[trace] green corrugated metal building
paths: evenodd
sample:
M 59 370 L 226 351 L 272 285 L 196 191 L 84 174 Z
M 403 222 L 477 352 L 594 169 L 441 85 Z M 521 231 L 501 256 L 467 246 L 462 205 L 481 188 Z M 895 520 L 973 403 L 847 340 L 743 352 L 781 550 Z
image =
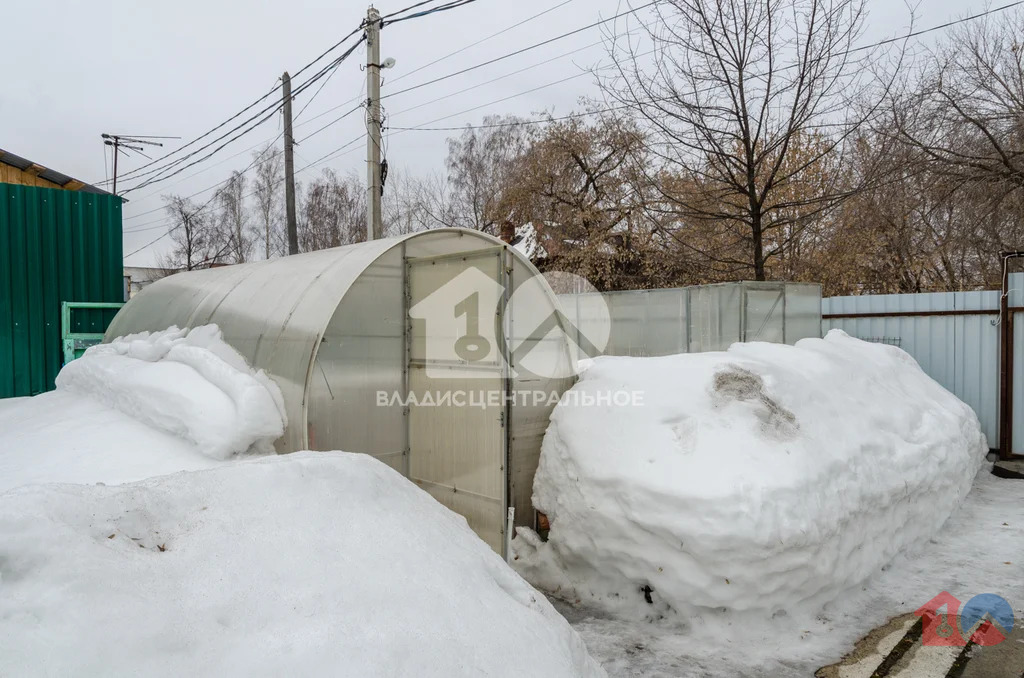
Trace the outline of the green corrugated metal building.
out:
M 0 183 L 0 398 L 33 395 L 54 388 L 54 380 L 63 363 L 61 317 L 61 302 L 122 302 L 124 298 L 122 263 L 122 201 L 118 197 L 70 179 L 76 190 L 12 183 Z M 103 333 L 116 310 L 78 311 L 73 318 L 71 331 Z M 4 179 L 10 179 L 11 157 L 23 164 L 25 160 L 0 151 L 0 162 L 8 165 Z M 31 164 L 53 176 L 45 178 L 52 184 L 62 185 L 59 174 Z M 29 172 L 28 177 L 39 177 L 41 172 Z

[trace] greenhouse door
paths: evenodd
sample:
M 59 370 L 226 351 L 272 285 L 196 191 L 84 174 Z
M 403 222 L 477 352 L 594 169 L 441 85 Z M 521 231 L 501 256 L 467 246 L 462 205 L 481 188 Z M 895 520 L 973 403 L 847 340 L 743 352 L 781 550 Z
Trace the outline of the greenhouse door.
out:
M 505 546 L 506 482 L 506 397 L 507 372 L 502 313 L 506 289 L 502 247 L 466 253 L 406 260 L 407 301 L 409 312 L 408 376 L 409 478 L 447 507 L 467 518 L 470 527 L 499 554 Z

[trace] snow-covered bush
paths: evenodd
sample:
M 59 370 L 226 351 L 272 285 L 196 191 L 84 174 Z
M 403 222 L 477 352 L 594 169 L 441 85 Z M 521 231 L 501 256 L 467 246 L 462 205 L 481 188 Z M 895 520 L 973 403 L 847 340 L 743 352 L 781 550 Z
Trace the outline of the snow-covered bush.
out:
M 472 533 L 465 521 L 385 465 L 368 456 L 339 453 L 304 453 L 255 459 L 202 471 L 185 472 L 121 486 L 51 485 L 22 487 L 0 494 L 0 674 L 8 676 L 50 675 L 83 676 L 416 676 L 604 676 L 579 637 L 545 599 Z
M 896 555 L 932 537 L 967 494 L 987 449 L 975 412 L 923 373 L 913 359 L 899 348 L 863 342 L 835 330 L 823 339 L 806 339 L 793 346 L 760 343 L 736 344 L 729 351 L 653 358 L 601 358 L 583 374 L 575 388 L 597 404 L 611 392 L 640 392 L 643 404 L 586 406 L 586 397 L 568 398 L 556 408 L 544 441 L 533 501 L 550 519 L 550 540 L 545 544 L 526 529 L 513 541 L 518 554 L 517 567 L 532 582 L 560 596 L 628 616 L 652 616 L 710 608 L 774 612 L 817 607 L 876 572 Z

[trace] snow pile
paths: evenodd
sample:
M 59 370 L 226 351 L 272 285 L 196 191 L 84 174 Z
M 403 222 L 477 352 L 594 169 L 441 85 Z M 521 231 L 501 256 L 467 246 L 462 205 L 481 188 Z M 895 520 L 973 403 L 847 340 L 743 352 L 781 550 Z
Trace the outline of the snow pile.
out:
M 385 465 L 368 456 L 342 453 L 304 453 L 243 461 L 212 470 L 176 474 L 119 487 L 63 485 L 25 487 L 0 494 L 0 675 L 186 675 L 503 676 L 604 676 L 579 637 L 551 606 L 472 533 L 465 521 Z
M 241 355 L 225 343 L 217 325 L 206 325 L 188 331 L 173 327 L 165 331 L 130 335 L 88 349 L 82 357 L 66 365 L 57 377 L 57 389 L 90 397 L 155 429 L 169 433 L 195 445 L 205 454 L 218 460 L 249 451 L 270 453 L 274 441 L 282 435 L 286 424 L 284 405 L 279 389 L 263 372 L 252 370 Z
M 124 483 L 185 470 L 196 470 L 228 463 L 207 456 L 186 441 L 167 433 L 153 429 L 118 411 L 68 391 L 52 391 L 34 397 L 0 401 L 0 492 L 24 485 L 55 482 L 66 483 Z
M 834 330 L 824 339 L 804 339 L 795 346 L 759 343 L 737 344 L 723 352 L 644 358 L 601 358 L 580 377 L 578 398 L 565 399 L 556 409 L 545 438 L 534 486 L 534 503 L 550 520 L 550 540 L 545 544 L 525 529 L 514 541 L 520 572 L 535 584 L 569 600 L 633 619 L 678 613 L 698 616 L 706 608 L 773 613 L 815 609 L 871 576 L 897 555 L 933 537 L 966 495 L 988 449 L 974 411 L 925 375 L 911 357 L 896 347 L 866 343 Z M 584 405 L 620 391 L 641 393 L 642 406 Z

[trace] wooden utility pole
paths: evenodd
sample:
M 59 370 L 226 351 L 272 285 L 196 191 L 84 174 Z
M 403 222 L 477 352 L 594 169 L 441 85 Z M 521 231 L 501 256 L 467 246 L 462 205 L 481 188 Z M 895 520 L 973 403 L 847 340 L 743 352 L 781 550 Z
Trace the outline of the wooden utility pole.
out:
M 382 235 L 381 203 L 382 199 L 381 146 L 380 70 L 380 14 L 372 5 L 368 9 L 366 23 L 367 53 L 367 109 L 366 113 L 367 139 L 367 240 L 380 239 Z
M 282 77 L 283 110 L 284 124 L 284 153 L 286 214 L 289 254 L 293 255 L 299 252 L 298 246 L 294 174 L 294 159 L 293 150 L 294 140 L 292 128 L 292 106 L 291 83 L 289 74 L 285 72 Z

